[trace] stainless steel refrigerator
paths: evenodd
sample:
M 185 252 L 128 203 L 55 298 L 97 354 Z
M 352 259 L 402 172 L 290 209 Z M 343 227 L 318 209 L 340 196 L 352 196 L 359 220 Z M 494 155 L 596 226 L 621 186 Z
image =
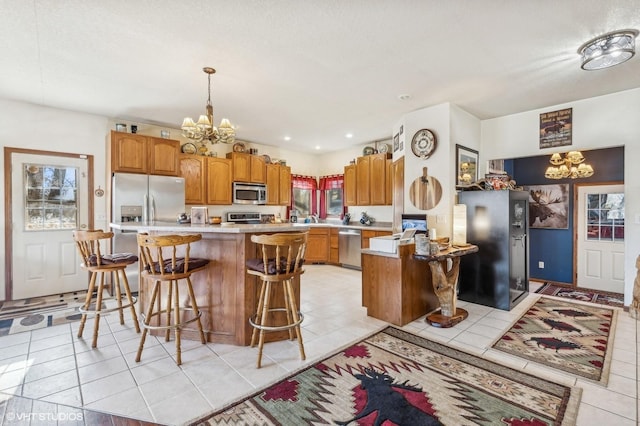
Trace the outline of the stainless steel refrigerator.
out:
M 185 185 L 184 178 L 178 177 L 120 173 L 114 173 L 112 177 L 112 198 L 111 202 L 112 222 L 140 222 L 144 223 L 175 222 L 180 214 L 185 211 Z M 126 231 L 114 230 L 112 249 L 113 253 L 124 252 L 137 253 L 137 239 L 135 231 Z M 138 291 L 138 264 L 128 266 L 126 270 L 129 283 L 132 291 Z

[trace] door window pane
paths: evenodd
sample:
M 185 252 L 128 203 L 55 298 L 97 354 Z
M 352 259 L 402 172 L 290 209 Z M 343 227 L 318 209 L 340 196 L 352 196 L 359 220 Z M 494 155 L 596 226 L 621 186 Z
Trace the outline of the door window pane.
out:
M 587 207 L 586 215 L 587 239 L 593 241 L 614 241 L 619 242 L 624 241 L 624 193 L 611 193 L 609 194 L 588 194 L 586 203 Z
M 29 163 L 24 165 L 25 211 L 25 231 L 31 231 L 65 229 L 75 229 L 78 225 L 78 168 L 70 167 L 62 167 Z

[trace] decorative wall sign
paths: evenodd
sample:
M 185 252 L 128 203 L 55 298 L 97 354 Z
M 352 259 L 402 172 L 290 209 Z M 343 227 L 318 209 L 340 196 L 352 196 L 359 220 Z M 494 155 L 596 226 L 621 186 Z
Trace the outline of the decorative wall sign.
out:
M 572 145 L 572 108 L 561 110 L 540 114 L 540 122 L 539 131 L 540 143 L 539 145 L 540 149 L 554 147 Z
M 568 229 L 569 197 L 569 184 L 555 184 L 553 185 L 547 185 L 525 186 L 524 189 L 529 192 L 529 224 L 531 228 L 564 229 Z

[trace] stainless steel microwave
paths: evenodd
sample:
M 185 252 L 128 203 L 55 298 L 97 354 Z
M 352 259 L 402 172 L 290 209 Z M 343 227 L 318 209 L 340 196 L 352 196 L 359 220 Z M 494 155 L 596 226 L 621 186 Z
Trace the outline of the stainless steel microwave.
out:
M 233 185 L 233 204 L 250 204 L 261 205 L 266 204 L 267 192 L 266 184 L 234 182 Z

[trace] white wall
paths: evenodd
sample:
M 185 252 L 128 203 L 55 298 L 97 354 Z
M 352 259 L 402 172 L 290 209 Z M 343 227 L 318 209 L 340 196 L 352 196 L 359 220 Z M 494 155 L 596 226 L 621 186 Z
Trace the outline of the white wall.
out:
M 636 274 L 635 260 L 640 253 L 640 220 L 636 219 L 640 212 L 640 170 L 636 164 L 640 154 L 640 88 L 553 106 L 489 120 L 485 120 L 481 122 L 482 140 L 479 156 L 481 165 L 492 159 L 506 159 L 548 154 L 567 151 L 568 146 L 551 149 L 539 149 L 539 114 L 566 108 L 573 108 L 573 130 L 571 147 L 582 150 L 620 146 L 625 146 L 625 162 L 624 167 L 626 216 L 625 231 L 625 305 L 629 305 L 632 300 L 633 285 Z

